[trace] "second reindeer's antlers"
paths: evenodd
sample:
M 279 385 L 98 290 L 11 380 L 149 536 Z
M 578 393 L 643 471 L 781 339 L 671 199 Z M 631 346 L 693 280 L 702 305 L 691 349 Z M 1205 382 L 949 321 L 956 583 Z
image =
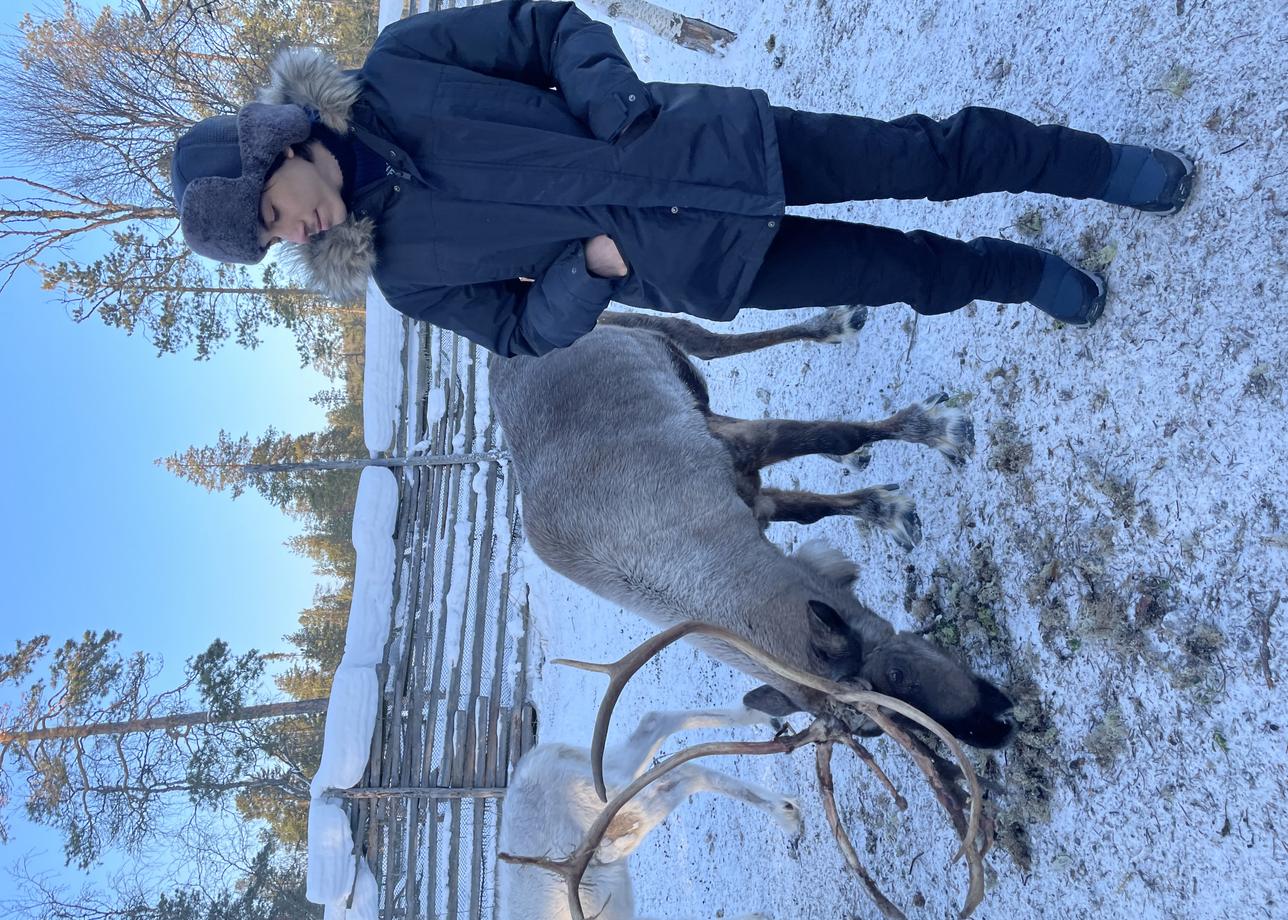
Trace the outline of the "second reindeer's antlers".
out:
M 596 789 L 602 801 L 608 798 L 603 776 L 603 757 L 613 709 L 629 679 L 650 659 L 681 638 L 693 635 L 706 636 L 724 643 L 780 677 L 828 696 L 833 702 L 862 714 L 911 755 L 951 820 L 961 843 L 959 854 L 965 856 L 969 874 L 968 891 L 959 916 L 968 917 L 984 896 L 983 857 L 988 847 L 988 834 L 980 835 L 983 813 L 983 794 L 972 765 L 954 736 L 923 712 L 898 699 L 874 692 L 845 686 L 781 662 L 730 631 L 709 624 L 693 621 L 680 623 L 653 637 L 610 665 L 560 659 L 558 663 L 608 674 L 610 679 L 597 716 L 591 749 L 591 762 Z M 575 852 L 563 859 L 501 855 L 512 862 L 541 866 L 564 877 L 568 890 L 570 911 L 574 920 L 585 920 L 580 900 L 580 883 L 613 818 L 637 793 L 683 763 L 709 755 L 788 753 L 808 744 L 815 744 L 817 777 L 827 819 L 847 864 L 860 878 L 885 918 L 903 918 L 903 913 L 884 896 L 862 864 L 842 823 L 834 800 L 831 766 L 832 745 L 840 743 L 854 751 L 890 793 L 902 811 L 907 802 L 842 720 L 833 714 L 817 717 L 804 731 L 783 733 L 768 742 L 714 742 L 691 746 L 667 758 L 641 775 L 608 802 Z M 893 713 L 930 731 L 946 745 L 954 760 L 943 759 L 890 718 Z M 958 778 L 966 781 L 964 793 L 957 785 Z

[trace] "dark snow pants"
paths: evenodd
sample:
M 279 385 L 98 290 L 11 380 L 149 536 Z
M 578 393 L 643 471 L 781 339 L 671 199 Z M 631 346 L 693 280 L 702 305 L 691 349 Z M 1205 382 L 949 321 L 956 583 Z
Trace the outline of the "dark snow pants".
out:
M 1112 161 L 1109 144 L 1097 135 L 1053 125 L 1040 126 L 996 109 L 970 107 L 940 122 L 918 114 L 887 122 L 853 116 L 812 113 L 773 107 L 788 206 L 888 198 L 946 200 L 997 191 L 1033 191 L 1073 198 L 1095 197 L 1104 188 Z M 1001 239 L 979 238 L 968 243 L 923 231 L 903 232 L 878 226 L 786 215 L 747 296 L 746 306 L 769 308 L 905 302 L 924 315 L 955 311 L 976 298 L 1005 303 L 1025 301 L 1036 291 L 1042 269 L 1042 252 L 1031 247 Z

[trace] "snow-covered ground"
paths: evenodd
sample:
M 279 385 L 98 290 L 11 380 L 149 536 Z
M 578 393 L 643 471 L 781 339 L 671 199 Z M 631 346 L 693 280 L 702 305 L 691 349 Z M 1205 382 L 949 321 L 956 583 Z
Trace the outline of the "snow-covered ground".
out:
M 1283 916 L 1288 858 L 1288 730 L 1280 675 L 1288 553 L 1288 476 L 1279 462 L 1288 358 L 1283 244 L 1288 160 L 1278 151 L 1288 120 L 1285 17 L 1270 3 L 1079 7 L 1033 2 L 887 5 L 822 0 L 789 8 L 747 1 L 673 6 L 741 33 L 726 59 L 707 58 L 619 28 L 644 79 L 762 85 L 776 103 L 890 118 L 912 111 L 944 116 L 965 104 L 987 104 L 1128 140 L 1183 146 L 1201 163 L 1196 199 L 1181 217 L 1161 220 L 1100 205 L 1001 195 L 948 204 L 874 202 L 816 212 L 964 237 L 994 233 L 1034 241 L 1070 256 L 1108 262 L 1112 293 L 1105 319 L 1090 333 L 1058 329 L 1031 309 L 983 304 L 956 315 L 917 321 L 902 307 L 875 310 L 857 346 L 792 346 L 707 366 L 715 407 L 734 416 L 873 418 L 943 389 L 974 415 L 980 452 L 963 471 L 906 445 L 883 445 L 862 478 L 817 459 L 782 467 L 769 481 L 828 492 L 896 480 L 917 500 L 927 537 L 909 554 L 843 520 L 770 530 L 785 548 L 822 535 L 863 564 L 859 595 L 902 628 L 928 628 L 1015 692 L 1024 728 L 1012 748 L 980 763 L 1009 788 L 981 916 Z M 806 752 L 791 758 L 726 763 L 722 767 L 803 796 L 810 828 L 801 842 L 787 842 L 759 816 L 726 801 L 693 801 L 656 832 L 632 861 L 642 911 L 665 917 L 762 909 L 781 918 L 874 916 L 857 882 L 845 872 L 812 794 L 812 760 Z M 944 820 L 909 768 L 880 741 L 874 746 L 912 802 L 902 816 L 862 772 L 838 758 L 838 797 L 865 860 L 893 900 L 923 916 L 951 916 L 965 884 Z M 642 623 L 528 560 L 534 628 L 532 683 L 544 739 L 587 743 L 601 678 L 548 666 L 552 656 L 611 659 L 650 633 Z M 360 575 L 348 648 L 328 724 L 328 753 L 314 788 L 351 785 L 365 761 L 376 689 L 370 667 L 387 634 L 394 476 L 370 469 L 354 516 Z M 730 704 L 751 685 L 727 667 L 683 646 L 644 670 L 619 707 L 618 732 L 648 709 Z M 355 878 L 346 817 L 320 800 L 311 821 L 310 891 L 340 916 Z M 368 336 L 368 447 L 380 451 L 391 441 L 401 366 L 401 325 L 382 313 Z M 353 915 L 375 910 L 370 876 L 359 869 Z M 791 318 L 746 314 L 732 328 L 745 330 Z
M 1288 481 L 1283 444 L 1288 347 L 1284 243 L 1288 204 L 1286 16 L 1273 0 L 1073 4 L 1042 0 L 876 3 L 865 0 L 816 0 L 792 4 L 676 0 L 671 6 L 740 33 L 727 58 L 711 58 L 617 29 L 644 79 L 760 85 L 775 103 L 888 118 L 916 111 L 943 117 L 966 104 L 985 104 L 1131 141 L 1183 146 L 1201 166 L 1195 199 L 1181 216 L 1163 220 L 1095 203 L 1003 194 L 948 204 L 878 202 L 818 209 L 816 213 L 966 238 L 993 234 L 1034 242 L 1075 258 L 1107 260 L 1112 291 L 1103 321 L 1091 332 L 1060 329 L 1030 307 L 981 304 L 951 316 L 918 320 L 902 306 L 875 309 L 857 345 L 787 347 L 705 366 L 716 411 L 744 417 L 875 418 L 943 389 L 974 416 L 979 452 L 962 471 L 910 445 L 880 445 L 866 474 L 849 474 L 819 459 L 774 469 L 766 481 L 832 492 L 897 480 L 917 502 L 926 538 L 911 554 L 841 518 L 806 527 L 774 524 L 770 536 L 786 548 L 821 535 L 862 564 L 858 595 L 901 628 L 927 627 L 1015 692 L 1024 728 L 1013 747 L 981 762 L 1009 788 L 980 916 L 1288 917 L 1288 730 L 1283 654 L 1288 608 Z M 780 918 L 876 916 L 858 881 L 846 874 L 812 790 L 813 758 L 804 751 L 790 758 L 728 761 L 719 766 L 803 796 L 809 830 L 792 845 L 755 812 L 724 800 L 693 800 L 654 834 L 632 861 L 643 915 L 728 916 L 757 908 Z M 916 916 L 951 917 L 964 891 L 964 868 L 947 864 L 955 843 L 941 813 L 903 760 L 883 741 L 874 746 L 911 802 L 901 815 L 867 776 L 838 754 L 838 797 L 862 856 L 892 899 Z M 650 633 L 647 625 L 529 561 L 533 618 L 532 689 L 543 739 L 587 743 L 602 678 L 549 665 L 555 656 L 610 660 Z M 742 675 L 684 646 L 640 674 L 621 703 L 614 731 L 625 732 L 646 709 L 732 704 L 752 685 Z M 789 318 L 744 314 L 732 328 L 747 330 Z

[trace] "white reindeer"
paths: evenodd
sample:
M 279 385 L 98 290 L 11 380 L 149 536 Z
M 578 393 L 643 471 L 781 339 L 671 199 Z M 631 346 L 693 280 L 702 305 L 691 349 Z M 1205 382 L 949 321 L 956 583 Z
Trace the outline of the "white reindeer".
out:
M 635 901 L 627 862 L 648 834 L 693 793 L 710 792 L 732 796 L 768 813 L 788 835 L 800 835 L 802 824 L 798 803 L 790 798 L 690 762 L 676 768 L 638 794 L 614 817 L 580 885 L 584 915 L 602 920 L 635 920 Z M 513 774 L 503 803 L 499 850 L 506 855 L 559 858 L 573 852 L 605 805 L 595 792 L 588 749 L 547 742 L 525 754 Z M 766 724 L 772 720 L 762 712 L 746 708 L 648 713 L 623 745 L 606 750 L 604 765 L 609 799 L 643 773 L 667 736 L 688 729 Z M 501 860 L 497 863 L 501 915 L 508 920 L 566 920 L 571 917 L 564 879 L 542 867 Z M 768 920 L 761 914 L 748 914 L 738 920 Z

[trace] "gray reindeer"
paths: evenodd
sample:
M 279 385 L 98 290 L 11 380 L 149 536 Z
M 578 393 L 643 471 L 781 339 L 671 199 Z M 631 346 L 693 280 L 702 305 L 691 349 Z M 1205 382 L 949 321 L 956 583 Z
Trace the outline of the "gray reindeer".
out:
M 813 522 L 827 515 L 847 514 L 885 530 L 907 546 L 919 530 L 911 503 L 888 485 L 833 496 L 763 487 L 759 471 L 770 464 L 809 454 L 824 454 L 862 466 L 867 445 L 886 438 L 921 443 L 960 463 L 972 451 L 970 420 L 939 398 L 907 407 L 882 422 L 740 420 L 712 412 L 704 379 L 688 357 L 719 358 L 794 340 L 836 342 L 856 332 L 863 324 L 863 308 L 835 308 L 805 322 L 766 332 L 738 335 L 716 334 L 685 320 L 639 314 L 604 314 L 599 327 L 570 347 L 539 358 L 490 359 L 491 398 L 505 432 L 519 481 L 526 534 L 536 554 L 557 572 L 663 626 L 691 619 L 723 626 L 788 664 L 840 682 L 865 681 L 874 689 L 918 707 L 962 740 L 978 747 L 1000 747 L 1012 733 L 1011 701 L 998 688 L 919 635 L 898 631 L 853 596 L 859 569 L 838 551 L 813 540 L 788 556 L 763 536 L 769 521 Z M 698 639 L 706 651 L 769 684 L 747 694 L 747 705 L 778 715 L 802 709 L 819 712 L 829 705 L 812 690 L 783 681 L 724 644 Z

